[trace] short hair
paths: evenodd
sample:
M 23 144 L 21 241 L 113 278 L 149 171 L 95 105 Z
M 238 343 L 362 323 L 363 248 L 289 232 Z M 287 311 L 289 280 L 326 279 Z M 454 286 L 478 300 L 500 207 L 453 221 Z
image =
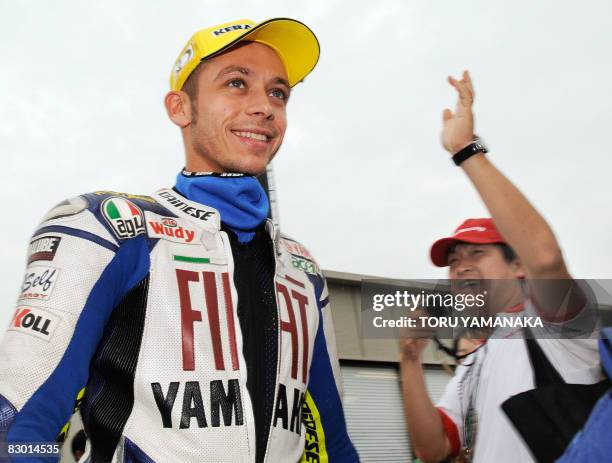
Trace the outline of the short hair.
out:
M 205 67 L 203 62 L 200 62 L 188 77 L 181 89 L 183 91 L 188 95 L 192 103 L 196 101 L 198 94 L 198 77 L 201 72 Z

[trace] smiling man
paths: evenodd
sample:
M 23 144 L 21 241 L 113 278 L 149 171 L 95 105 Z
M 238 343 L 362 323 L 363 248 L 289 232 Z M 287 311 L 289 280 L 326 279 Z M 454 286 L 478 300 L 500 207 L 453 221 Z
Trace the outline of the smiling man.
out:
M 225 53 L 199 65 L 185 83 L 183 92 L 173 91 L 168 94 L 165 101 L 168 113 L 173 122 L 183 129 L 188 169 L 194 171 L 239 172 L 255 175 L 261 173 L 280 147 L 287 126 L 286 107 L 291 90 L 286 71 L 277 53 L 269 46 L 256 42 L 243 42 L 233 47 L 231 53 Z
M 244 19 L 195 32 L 180 54 L 171 72 L 170 89 L 164 100 L 168 116 L 181 130 L 187 160 L 174 188 L 160 190 L 150 196 L 110 192 L 93 192 L 61 203 L 48 213 L 31 239 L 27 272 L 14 317 L 0 347 L 0 427 L 7 442 L 53 442 L 64 439 L 67 423 L 75 409 L 80 409 L 88 439 L 85 461 L 137 461 L 294 462 L 301 461 L 355 462 L 359 459 L 348 436 L 341 403 L 341 385 L 326 283 L 311 255 L 301 244 L 281 234 L 267 218 L 270 204 L 255 175 L 262 173 L 282 144 L 287 124 L 286 110 L 291 89 L 312 71 L 319 57 L 317 37 L 302 23 L 289 19 L 272 19 L 259 24 Z M 41 455 L 31 452 L 31 462 Z
M 421 356 L 428 339 L 402 339 L 401 344 L 401 369 L 406 421 L 416 453 L 422 461 L 441 461 L 458 456 L 458 461 L 491 462 L 534 462 L 533 454 L 501 407 L 510 397 L 534 388 L 547 371 L 532 369 L 530 350 L 541 352 L 556 373 L 566 383 L 593 384 L 601 378 L 596 339 L 588 339 L 597 329 L 597 313 L 587 288 L 572 279 L 554 234 L 544 219 L 516 187 L 492 163 L 483 144 L 474 137 L 472 107 L 474 92 L 469 74 L 465 72 L 460 80 L 450 77 L 449 82 L 457 91 L 459 96 L 455 113 L 448 109 L 443 112 L 442 142 L 454 162 L 465 173 L 476 189 L 493 218 L 467 219 L 450 236 L 437 240 L 430 249 L 433 265 L 447 268 L 453 294 L 486 294 L 484 310 L 476 314 L 487 320 L 512 319 L 538 317 L 542 324 L 530 333 L 536 339 L 524 340 L 526 332 L 520 329 L 479 329 L 479 344 L 457 369 L 436 408 L 430 399 L 425 384 Z M 562 439 L 557 429 L 540 429 L 528 438 L 548 447 Z

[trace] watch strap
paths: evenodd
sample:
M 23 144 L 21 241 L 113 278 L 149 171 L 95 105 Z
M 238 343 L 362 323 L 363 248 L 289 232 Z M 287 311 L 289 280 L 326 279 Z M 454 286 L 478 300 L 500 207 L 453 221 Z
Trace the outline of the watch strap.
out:
M 459 152 L 455 153 L 452 157 L 453 162 L 458 166 L 459 166 L 466 160 L 472 156 L 479 153 L 487 153 L 488 151 L 484 144 L 482 144 L 477 138 L 474 142 L 460 150 Z

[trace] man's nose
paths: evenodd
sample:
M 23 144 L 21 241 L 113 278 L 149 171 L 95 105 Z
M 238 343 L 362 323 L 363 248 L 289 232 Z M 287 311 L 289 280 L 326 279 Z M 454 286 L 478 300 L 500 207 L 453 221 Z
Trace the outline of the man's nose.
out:
M 274 119 L 274 107 L 270 102 L 266 89 L 254 89 L 250 94 L 246 112 L 250 115 L 272 120 Z
M 459 259 L 459 260 L 456 264 L 456 274 L 457 278 L 466 278 L 473 274 L 474 270 L 474 266 L 472 264 L 471 259 L 467 258 L 468 257 L 464 257 Z

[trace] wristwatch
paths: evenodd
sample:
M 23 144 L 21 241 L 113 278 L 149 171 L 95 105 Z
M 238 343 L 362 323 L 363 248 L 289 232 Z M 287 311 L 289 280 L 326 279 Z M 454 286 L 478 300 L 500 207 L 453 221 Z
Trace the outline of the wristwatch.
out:
M 484 143 L 478 136 L 474 135 L 473 142 L 453 155 L 452 158 L 453 162 L 458 166 L 466 160 L 472 156 L 479 153 L 488 153 L 488 148 Z

